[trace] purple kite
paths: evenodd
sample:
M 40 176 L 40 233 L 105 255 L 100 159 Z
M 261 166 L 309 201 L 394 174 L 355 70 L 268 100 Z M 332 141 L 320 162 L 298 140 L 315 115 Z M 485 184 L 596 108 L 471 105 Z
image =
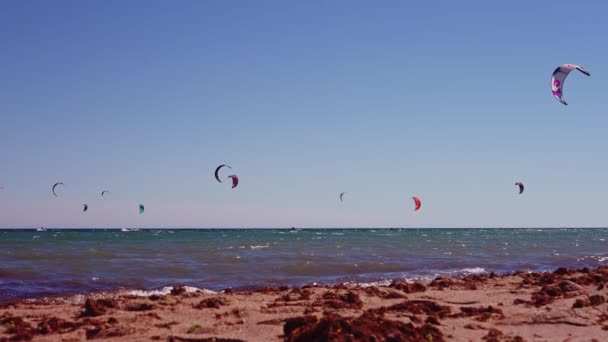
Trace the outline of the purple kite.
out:
M 551 89 L 554 96 L 558 101 L 565 105 L 568 105 L 563 98 L 563 88 L 565 80 L 569 73 L 573 70 L 578 70 L 584 74 L 590 77 L 590 73 L 584 68 L 580 66 L 572 64 L 563 64 L 556 69 L 553 73 L 551 79 Z
M 238 184 L 239 180 L 237 175 L 231 175 L 227 177 L 232 179 L 232 188 L 235 188 Z

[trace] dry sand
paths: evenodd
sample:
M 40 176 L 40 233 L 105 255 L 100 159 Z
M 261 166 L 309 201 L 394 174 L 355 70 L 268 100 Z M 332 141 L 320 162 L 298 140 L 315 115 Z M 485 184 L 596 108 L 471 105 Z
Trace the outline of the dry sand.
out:
M 605 301 L 608 279 L 608 267 L 595 269 L 568 270 L 561 268 L 552 273 L 533 273 L 519 272 L 507 275 L 476 275 L 463 278 L 439 278 L 426 283 L 393 282 L 390 286 L 358 287 L 351 286 L 286 288 L 268 288 L 250 292 L 228 290 L 217 294 L 187 292 L 182 288 L 175 289 L 170 295 L 139 297 L 115 294 L 91 295 L 83 304 L 58 299 L 16 303 L 0 307 L 0 340 L 75 341 L 91 339 L 107 341 L 340 341 L 608 341 L 608 305 Z

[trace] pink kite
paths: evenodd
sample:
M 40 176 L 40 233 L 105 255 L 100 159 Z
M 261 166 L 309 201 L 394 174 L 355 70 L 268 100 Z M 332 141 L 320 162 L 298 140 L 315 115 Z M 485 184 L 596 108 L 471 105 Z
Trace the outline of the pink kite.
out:
M 568 105 L 563 98 L 563 90 L 564 82 L 569 73 L 573 70 L 578 70 L 584 74 L 590 77 L 590 73 L 584 68 L 580 66 L 572 64 L 564 64 L 555 69 L 552 75 L 551 80 L 551 89 L 553 94 L 555 98 L 563 104 Z
M 421 205 L 421 201 L 419 197 L 415 196 L 413 196 L 412 199 L 414 200 L 415 206 L 415 211 L 418 211 L 420 209 Z
M 227 177 L 230 178 L 231 178 L 233 183 L 232 186 L 232 188 L 235 188 L 238 184 L 239 180 L 237 175 L 231 175 Z

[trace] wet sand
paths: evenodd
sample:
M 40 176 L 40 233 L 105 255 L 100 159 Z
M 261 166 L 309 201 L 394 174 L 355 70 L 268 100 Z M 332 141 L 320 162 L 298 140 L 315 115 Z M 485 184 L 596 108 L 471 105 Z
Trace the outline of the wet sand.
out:
M 410 283 L 396 280 L 389 286 L 358 287 L 341 285 L 332 287 L 306 286 L 299 288 L 266 288 L 253 291 L 224 291 L 220 293 L 189 292 L 182 288 L 174 289 L 171 294 L 140 297 L 118 294 L 94 294 L 77 303 L 60 299 L 17 302 L 0 307 L 0 341 L 76 341 L 85 340 L 120 341 L 352 341 L 608 341 L 608 287 L 608 266 L 595 269 L 572 270 L 559 267 L 555 272 L 537 273 L 518 272 L 506 275 L 474 275 L 463 278 L 440 277 L 430 282 Z

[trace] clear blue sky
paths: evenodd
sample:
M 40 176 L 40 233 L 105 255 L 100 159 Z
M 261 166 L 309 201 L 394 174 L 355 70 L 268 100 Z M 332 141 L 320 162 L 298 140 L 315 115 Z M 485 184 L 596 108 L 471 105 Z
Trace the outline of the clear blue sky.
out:
M 608 79 L 608 3 L 560 1 L 383 1 L 0 1 L 0 186 L 0 227 L 303 227 L 608 226 L 608 116 L 604 92 Z M 579 64 L 591 71 L 591 78 L 575 71 L 567 80 L 564 92 L 568 107 L 551 97 L 549 79 L 556 66 L 565 63 Z M 235 190 L 212 179 L 214 168 L 223 162 L 231 165 L 242 181 Z M 66 182 L 57 199 L 52 196 L 49 186 L 58 181 Z M 414 214 L 411 195 L 422 197 L 422 209 Z M 518 196 L 515 181 L 526 183 L 526 193 Z M 137 203 L 146 203 L 146 214 L 138 215 Z M 98 195 L 103 188 L 112 191 L 104 201 Z M 86 214 L 79 211 L 85 201 L 91 207 Z M 345 203 L 339 203 L 338 194 L 346 190 Z

